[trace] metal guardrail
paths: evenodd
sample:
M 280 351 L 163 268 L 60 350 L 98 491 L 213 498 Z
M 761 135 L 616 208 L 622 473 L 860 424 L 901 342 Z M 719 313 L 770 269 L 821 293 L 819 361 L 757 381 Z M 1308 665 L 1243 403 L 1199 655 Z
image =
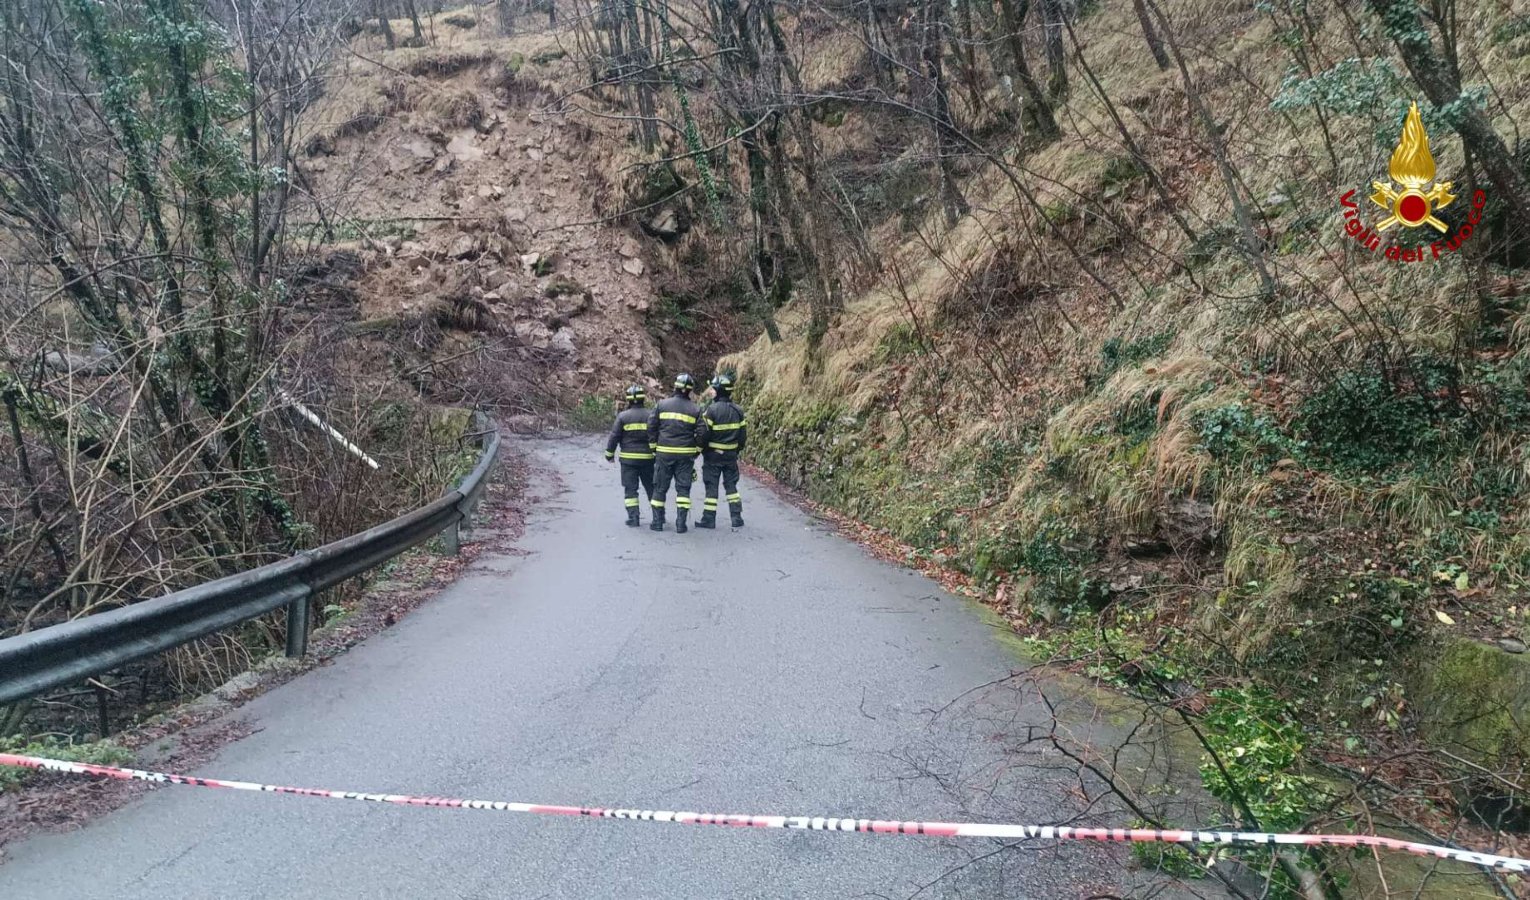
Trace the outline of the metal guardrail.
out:
M 9 703 L 97 675 L 284 607 L 287 611 L 287 655 L 294 658 L 307 652 L 310 599 L 320 592 L 361 573 L 441 533 L 449 553 L 459 552 L 462 528 L 470 525 L 500 449 L 500 435 L 482 414 L 474 414 L 483 438 L 483 451 L 477 464 L 456 488 L 434 502 L 366 531 L 255 569 L 98 614 L 0 640 L 0 704 Z

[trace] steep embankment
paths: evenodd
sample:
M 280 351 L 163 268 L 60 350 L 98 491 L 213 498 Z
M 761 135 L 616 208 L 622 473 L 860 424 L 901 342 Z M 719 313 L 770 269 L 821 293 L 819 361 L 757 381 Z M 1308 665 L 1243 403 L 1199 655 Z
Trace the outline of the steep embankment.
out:
M 1174 25 L 1189 71 L 1155 66 L 1129 4 L 1090 6 L 1076 26 L 1082 49 L 1056 143 L 1019 140 L 962 185 L 975 212 L 944 229 L 935 204 L 914 205 L 876 232 L 882 268 L 813 349 L 801 307 L 780 316 L 786 339 L 731 356 L 747 393 L 754 460 L 813 497 L 883 529 L 937 563 L 961 569 L 1041 654 L 1084 659 L 1093 674 L 1193 704 L 1246 711 L 1234 729 L 1240 757 L 1252 734 L 1293 752 L 1244 784 L 1269 821 L 1308 822 L 1326 793 L 1291 773 L 1319 758 L 1361 769 L 1403 747 L 1451 748 L 1501 773 L 1518 772 L 1530 743 L 1519 717 L 1530 566 L 1525 489 L 1530 483 L 1530 319 L 1523 300 L 1530 278 L 1508 246 L 1505 207 L 1489 197 L 1481 224 L 1463 241 L 1474 180 L 1446 114 L 1426 115 L 1441 174 L 1463 197 L 1441 215 L 1460 250 L 1410 265 L 1387 259 L 1343 234 L 1340 195 L 1385 176 L 1403 112 L 1418 90 L 1375 25 L 1315 11 L 1296 39 L 1281 14 L 1178 9 Z M 1501 89 L 1485 107 L 1502 134 L 1530 120 L 1529 37 L 1507 12 L 1480 3 L 1463 12 L 1462 55 L 1468 76 Z M 1394 769 L 1380 779 L 1409 798 L 1395 810 L 1442 801 L 1475 776 Z M 1307 76 L 1297 70 L 1289 46 L 1306 47 Z M 1203 129 L 1196 104 L 1207 106 L 1215 127 Z M 848 125 L 873 114 L 848 106 Z
M 651 319 L 659 296 L 652 270 L 684 223 L 666 221 L 663 208 L 642 221 L 646 229 L 621 227 L 608 218 L 626 204 L 620 137 L 605 133 L 619 128 L 570 110 L 555 112 L 554 98 L 580 76 L 562 47 L 567 31 L 499 37 L 492 22 L 463 11 L 431 19 L 432 45 L 388 50 L 377 35 L 359 35 L 333 71 L 298 161 L 302 186 L 320 199 L 320 211 L 305 227 L 326 252 L 354 252 L 361 260 L 352 332 L 390 358 L 397 372 L 429 393 L 530 411 L 561 407 L 587 394 L 605 394 L 635 378 L 659 374 L 664 323 Z

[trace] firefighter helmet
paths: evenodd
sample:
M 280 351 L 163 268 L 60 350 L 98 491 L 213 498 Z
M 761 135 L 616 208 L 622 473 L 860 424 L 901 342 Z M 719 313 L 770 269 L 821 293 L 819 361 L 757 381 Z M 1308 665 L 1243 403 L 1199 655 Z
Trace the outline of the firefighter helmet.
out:
M 689 392 L 695 389 L 696 383 L 693 377 L 687 373 L 677 375 L 674 384 L 675 389 Z
M 628 387 L 625 391 L 625 398 L 630 403 L 636 403 L 646 401 L 646 394 L 645 390 L 642 386 L 634 384 Z
M 727 393 L 731 392 L 734 386 L 734 377 L 725 373 L 718 373 L 711 379 L 710 384 L 713 389 L 720 393 Z

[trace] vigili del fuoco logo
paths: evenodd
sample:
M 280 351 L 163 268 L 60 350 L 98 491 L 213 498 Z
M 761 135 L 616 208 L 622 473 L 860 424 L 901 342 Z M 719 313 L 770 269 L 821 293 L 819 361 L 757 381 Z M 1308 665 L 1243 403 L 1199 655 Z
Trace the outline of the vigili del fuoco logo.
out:
M 1440 259 L 1444 255 L 1457 251 L 1472 234 L 1481 218 L 1486 199 L 1482 190 L 1474 191 L 1467 220 L 1452 234 L 1446 236 L 1450 229 L 1435 213 L 1458 200 L 1451 192 L 1452 182 L 1436 182 L 1436 167 L 1418 107 L 1414 101 L 1407 115 L 1399 142 L 1391 156 L 1387 181 L 1374 181 L 1370 200 L 1388 214 L 1373 226 L 1365 224 L 1353 188 L 1341 197 L 1345 233 L 1363 247 L 1390 260 L 1406 263 Z M 1382 235 L 1397 226 L 1413 229 L 1427 226 L 1442 236 L 1425 247 L 1404 247 L 1394 243 L 1382 246 Z

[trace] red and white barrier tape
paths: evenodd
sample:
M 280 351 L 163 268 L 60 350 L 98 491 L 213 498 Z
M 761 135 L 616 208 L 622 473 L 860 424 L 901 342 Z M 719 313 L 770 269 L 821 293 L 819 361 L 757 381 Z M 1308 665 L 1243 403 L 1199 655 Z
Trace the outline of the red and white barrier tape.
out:
M 594 808 L 343 791 L 222 780 L 0 753 L 0 765 L 119 779 L 337 799 L 358 800 L 399 805 L 455 808 L 719 826 L 1009 839 L 1076 840 L 1194 844 L 1371 847 L 1459 861 L 1511 872 L 1530 872 L 1530 860 L 1370 835 L 1340 834 L 1280 834 L 1249 832 L 1092 828 L 1062 826 L 869 820 L 857 818 L 719 814 L 649 810 Z

